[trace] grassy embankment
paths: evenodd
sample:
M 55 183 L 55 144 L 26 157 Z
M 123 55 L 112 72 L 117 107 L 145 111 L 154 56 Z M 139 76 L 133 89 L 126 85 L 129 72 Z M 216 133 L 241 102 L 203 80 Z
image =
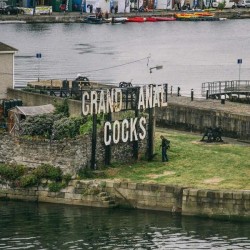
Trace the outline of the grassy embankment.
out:
M 199 142 L 203 135 L 175 131 L 164 129 L 158 129 L 156 133 L 156 145 L 155 150 L 157 155 L 152 162 L 140 161 L 129 166 L 121 166 L 116 165 L 106 170 L 107 177 L 113 179 L 118 179 L 127 180 L 133 182 L 161 183 L 163 184 L 176 185 L 188 187 L 208 189 L 219 189 L 250 190 L 250 145 L 246 144 L 234 143 L 232 139 L 224 139 L 224 143 L 214 142 L 216 143 Z M 171 141 L 171 147 L 168 153 L 170 160 L 168 163 L 161 162 L 160 135 L 163 135 Z

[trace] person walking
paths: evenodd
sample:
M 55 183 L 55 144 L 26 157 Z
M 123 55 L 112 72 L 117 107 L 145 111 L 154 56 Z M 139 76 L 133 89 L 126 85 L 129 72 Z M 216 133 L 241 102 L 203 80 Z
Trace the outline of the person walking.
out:
M 170 141 L 163 136 L 161 135 L 160 137 L 162 141 L 161 143 L 162 153 L 162 162 L 167 162 L 169 160 L 167 154 L 167 149 L 171 148 L 170 147 Z

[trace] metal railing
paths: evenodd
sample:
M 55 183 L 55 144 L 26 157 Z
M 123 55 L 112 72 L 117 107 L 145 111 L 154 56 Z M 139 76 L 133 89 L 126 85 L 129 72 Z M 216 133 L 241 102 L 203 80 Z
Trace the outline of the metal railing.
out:
M 241 93 L 241 92 L 244 93 L 249 92 L 250 94 L 250 80 L 232 80 L 230 81 L 222 81 L 208 82 L 202 83 L 202 96 L 209 96 L 226 94 Z

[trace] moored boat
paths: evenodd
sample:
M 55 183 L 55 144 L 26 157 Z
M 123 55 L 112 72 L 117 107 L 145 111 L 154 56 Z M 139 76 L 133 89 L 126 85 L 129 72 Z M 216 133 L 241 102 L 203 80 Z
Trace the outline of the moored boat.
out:
M 177 19 L 174 17 L 155 17 L 157 21 L 174 21 Z
M 156 22 L 157 21 L 156 17 L 146 17 L 145 20 L 147 22 Z
M 89 15 L 91 16 L 88 16 L 82 20 L 83 23 L 94 24 L 100 24 L 107 23 L 108 21 L 102 18 L 99 18 L 94 15 Z
M 145 22 L 145 18 L 143 17 L 128 17 L 127 20 L 127 22 Z

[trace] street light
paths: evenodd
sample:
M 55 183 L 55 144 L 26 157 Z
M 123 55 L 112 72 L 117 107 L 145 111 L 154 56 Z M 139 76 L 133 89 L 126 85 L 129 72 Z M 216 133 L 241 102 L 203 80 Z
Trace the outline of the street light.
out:
M 153 69 L 159 70 L 163 68 L 163 66 L 161 65 L 157 65 L 159 66 L 151 67 L 150 70 L 150 74 L 151 74 Z
M 242 59 L 238 59 L 237 62 L 239 66 L 239 82 L 240 80 L 240 73 L 242 61 Z

